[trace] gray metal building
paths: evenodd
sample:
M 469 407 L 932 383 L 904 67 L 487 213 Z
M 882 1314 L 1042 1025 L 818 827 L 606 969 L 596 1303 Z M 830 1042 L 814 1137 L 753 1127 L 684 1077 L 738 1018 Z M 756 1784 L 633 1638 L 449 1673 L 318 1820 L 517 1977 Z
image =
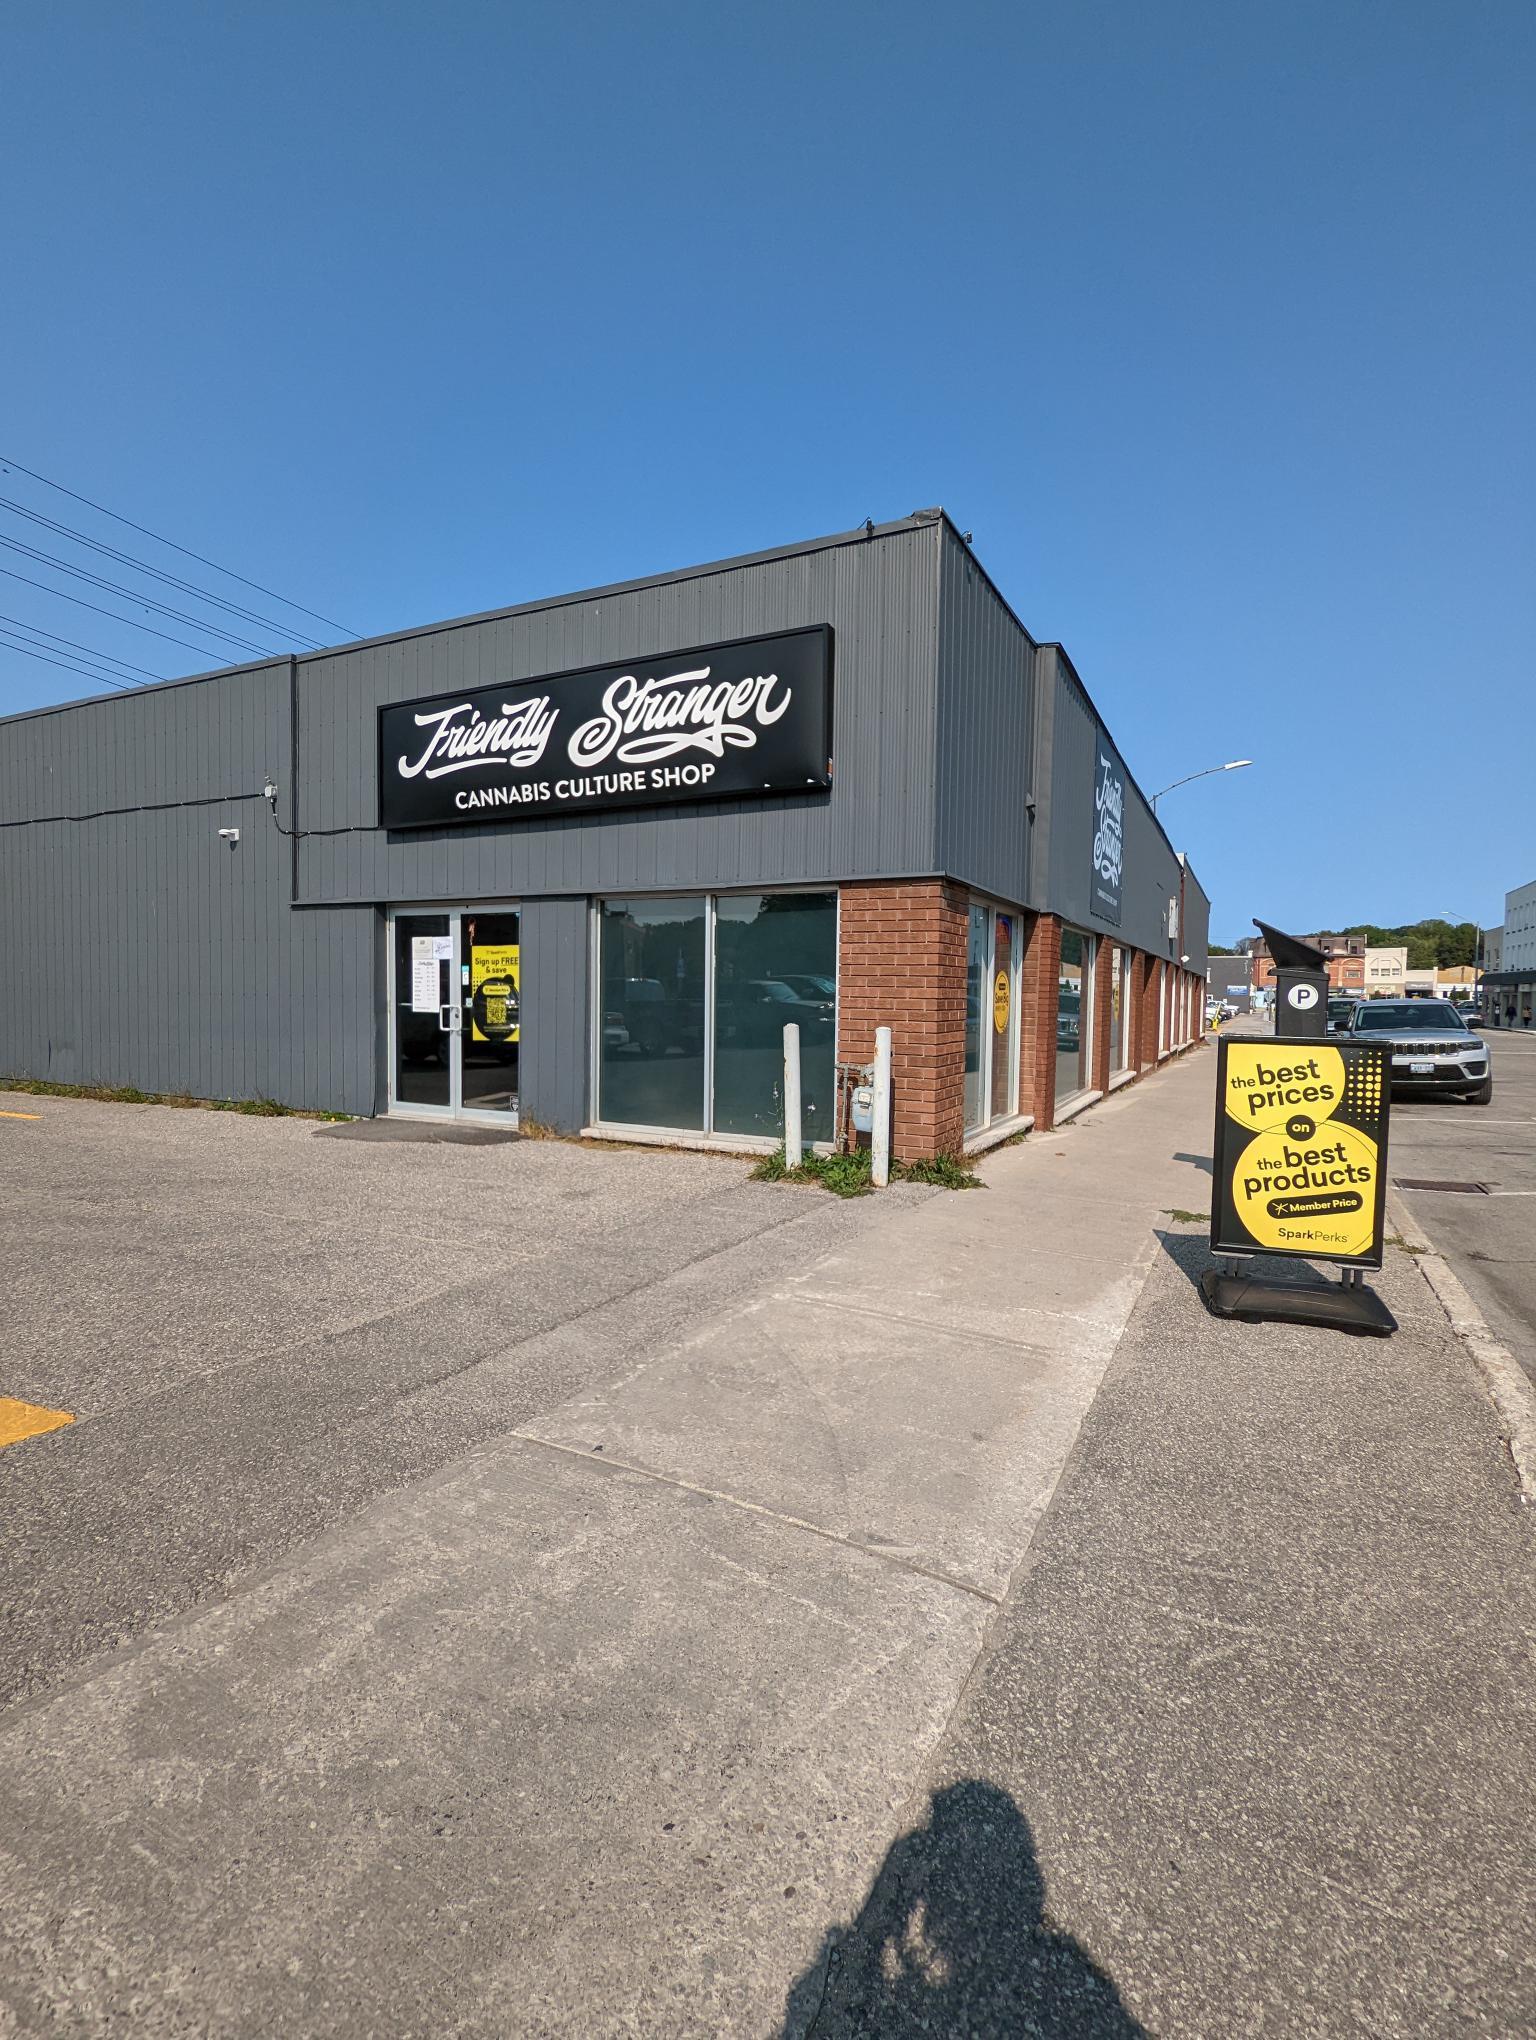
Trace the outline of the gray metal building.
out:
M 1128 773 L 1063 651 L 1031 640 L 947 517 L 938 513 L 345 646 L 27 713 L 0 722 L 0 1075 L 342 1111 L 520 1114 L 561 1131 L 650 1131 L 742 1145 L 775 1135 L 775 1006 L 803 1021 L 825 1063 L 866 1060 L 882 1010 L 906 1045 L 897 1147 L 972 1145 L 1130 1076 L 1198 1034 L 1209 906 Z M 566 812 L 476 811 L 433 826 L 381 826 L 381 710 L 503 695 L 562 703 L 588 668 L 713 667 L 715 650 L 829 627 L 831 757 L 822 782 Z M 1042 997 L 1030 977 L 1062 983 L 1055 1031 L 1031 1023 Z M 902 916 L 887 970 L 869 930 L 898 905 Z M 1079 1081 L 1063 1090 L 1059 1062 L 1077 1053 Z

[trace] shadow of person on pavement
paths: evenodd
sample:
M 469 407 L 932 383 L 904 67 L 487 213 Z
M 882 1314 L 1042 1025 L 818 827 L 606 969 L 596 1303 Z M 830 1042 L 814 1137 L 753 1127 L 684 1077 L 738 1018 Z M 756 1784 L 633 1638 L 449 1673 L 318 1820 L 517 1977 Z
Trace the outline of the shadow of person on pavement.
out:
M 903 2040 L 920 2035 L 1032 2036 L 1080 2040 L 1144 2040 L 1146 2030 L 1127 2012 L 1112 1981 L 1071 1936 L 1057 1931 L 1045 1918 L 1046 1892 L 1028 1823 L 1008 1793 L 982 1780 L 965 1780 L 933 1795 L 927 1825 L 894 1843 L 855 1922 L 827 1933 L 819 1956 L 790 1990 L 781 2040 Z

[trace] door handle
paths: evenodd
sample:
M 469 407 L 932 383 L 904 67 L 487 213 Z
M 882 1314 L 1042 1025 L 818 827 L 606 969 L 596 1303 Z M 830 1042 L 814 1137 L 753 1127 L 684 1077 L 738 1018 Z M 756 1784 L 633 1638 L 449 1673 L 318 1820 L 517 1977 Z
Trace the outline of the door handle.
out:
M 439 1007 L 439 1019 L 440 1031 L 447 1032 L 462 1032 L 462 1012 L 458 1005 L 452 1002 L 446 1002 Z

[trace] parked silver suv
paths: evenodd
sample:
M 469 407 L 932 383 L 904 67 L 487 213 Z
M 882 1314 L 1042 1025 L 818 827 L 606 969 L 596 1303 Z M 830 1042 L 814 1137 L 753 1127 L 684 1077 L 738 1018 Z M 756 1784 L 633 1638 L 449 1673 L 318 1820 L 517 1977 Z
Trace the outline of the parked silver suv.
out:
M 1348 1037 L 1388 1047 L 1390 1085 L 1393 1093 L 1439 1093 L 1462 1097 L 1475 1104 L 1488 1105 L 1493 1095 L 1488 1045 L 1467 1027 L 1456 1007 L 1446 1000 L 1413 999 L 1369 1001 L 1357 1005 Z

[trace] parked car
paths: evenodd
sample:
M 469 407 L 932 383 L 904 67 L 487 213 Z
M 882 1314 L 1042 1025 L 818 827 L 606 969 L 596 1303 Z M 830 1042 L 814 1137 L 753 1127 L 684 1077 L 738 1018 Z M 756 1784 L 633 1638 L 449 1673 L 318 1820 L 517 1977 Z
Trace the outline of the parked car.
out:
M 1389 1049 L 1389 1080 L 1392 1093 L 1435 1093 L 1461 1097 L 1476 1105 L 1490 1104 L 1493 1090 L 1488 1047 L 1467 1027 L 1458 1009 L 1446 1000 L 1418 999 L 1366 1001 L 1356 1007 L 1349 1038 L 1376 1043 Z
M 1358 1001 L 1351 996 L 1332 995 L 1327 999 L 1325 1032 L 1331 1034 L 1348 1032 L 1353 1019 Z
M 621 1008 L 605 1010 L 604 1033 L 608 1047 L 633 1046 L 647 1059 L 655 1059 L 674 1051 L 681 1053 L 701 1053 L 703 1037 L 703 994 L 687 981 L 671 996 L 660 980 L 652 978 L 629 978 L 624 981 Z
M 785 974 L 780 980 L 792 990 L 796 997 L 812 1003 L 824 1003 L 830 1005 L 835 1002 L 836 988 L 833 980 L 818 974 Z
M 722 989 L 719 1008 L 719 1031 L 725 1037 L 744 1046 L 781 1042 L 784 1026 L 792 1022 L 799 1025 L 804 1043 L 831 1035 L 835 1007 L 831 997 L 820 995 L 812 999 L 799 996 L 790 981 L 781 979 L 748 980 Z

